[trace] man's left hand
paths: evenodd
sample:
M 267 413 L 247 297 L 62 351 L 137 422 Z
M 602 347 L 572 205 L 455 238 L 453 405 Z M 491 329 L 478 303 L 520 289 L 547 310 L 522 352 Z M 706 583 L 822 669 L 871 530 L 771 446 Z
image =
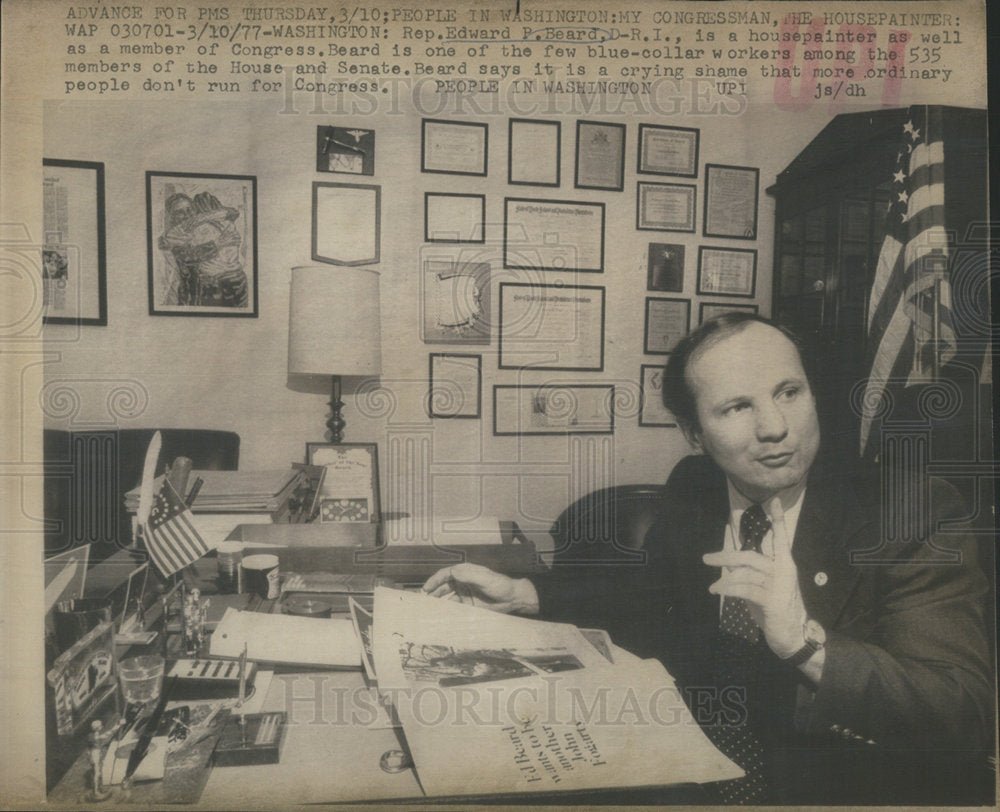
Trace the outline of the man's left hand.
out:
M 709 587 L 710 593 L 745 599 L 769 646 L 779 658 L 787 658 L 796 653 L 804 644 L 803 625 L 807 617 L 799 588 L 797 568 L 792 557 L 791 542 L 785 526 L 783 509 L 779 499 L 775 496 L 766 507 L 772 523 L 773 547 L 774 558 L 752 551 L 724 551 L 704 555 L 703 560 L 707 565 L 723 567 L 721 577 Z

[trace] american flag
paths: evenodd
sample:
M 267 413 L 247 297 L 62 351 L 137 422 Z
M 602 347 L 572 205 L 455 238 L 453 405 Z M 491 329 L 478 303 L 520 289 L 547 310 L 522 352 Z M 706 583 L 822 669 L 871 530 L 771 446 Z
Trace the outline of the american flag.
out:
M 147 526 L 146 543 L 147 549 L 153 561 L 164 576 L 169 576 L 208 553 L 208 548 L 192 522 L 192 514 L 165 477 L 162 486 L 154 499 Z
M 956 342 L 952 321 L 950 284 L 946 273 L 948 252 L 945 222 L 944 152 L 941 108 L 920 106 L 911 108 L 908 120 L 903 127 L 892 180 L 891 196 L 885 230 L 868 307 L 867 322 L 871 368 L 864 395 L 860 440 L 862 454 L 867 446 L 874 418 L 887 385 L 898 384 L 908 386 L 933 380 L 939 366 L 955 357 Z

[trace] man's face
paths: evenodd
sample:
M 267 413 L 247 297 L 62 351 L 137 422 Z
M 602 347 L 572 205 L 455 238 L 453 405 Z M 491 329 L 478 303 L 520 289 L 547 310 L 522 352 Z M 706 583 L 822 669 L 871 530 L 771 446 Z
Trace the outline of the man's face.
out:
M 689 439 L 716 461 L 739 491 L 753 501 L 762 501 L 804 480 L 815 458 L 820 438 L 815 403 L 797 349 L 792 342 L 777 329 L 761 323 L 751 323 L 742 330 L 725 337 L 694 355 L 687 365 L 686 378 L 694 396 L 700 426 L 687 432 Z

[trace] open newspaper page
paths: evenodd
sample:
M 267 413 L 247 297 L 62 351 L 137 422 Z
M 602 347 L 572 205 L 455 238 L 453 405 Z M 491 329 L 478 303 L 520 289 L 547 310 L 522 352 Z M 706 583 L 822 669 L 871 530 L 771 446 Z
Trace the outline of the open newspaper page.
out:
M 429 796 L 531 792 L 662 785 L 732 779 L 744 773 L 711 744 L 695 721 L 666 670 L 655 659 L 612 665 L 572 626 L 503 615 L 486 609 L 380 587 L 375 596 L 373 644 L 380 692 L 395 704 L 422 788 Z

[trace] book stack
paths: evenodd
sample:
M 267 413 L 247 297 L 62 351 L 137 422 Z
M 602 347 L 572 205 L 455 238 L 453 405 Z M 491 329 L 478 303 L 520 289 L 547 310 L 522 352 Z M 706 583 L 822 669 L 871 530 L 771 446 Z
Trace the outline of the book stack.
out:
M 192 471 L 188 483 L 193 483 L 200 478 L 203 482 L 191 506 L 194 513 L 262 513 L 275 514 L 287 504 L 299 482 L 299 472 L 292 468 L 286 469 L 258 471 Z M 136 487 L 126 493 L 125 504 L 127 511 L 135 513 L 138 509 L 140 488 Z M 158 477 L 154 484 L 154 493 L 160 487 L 163 477 Z

